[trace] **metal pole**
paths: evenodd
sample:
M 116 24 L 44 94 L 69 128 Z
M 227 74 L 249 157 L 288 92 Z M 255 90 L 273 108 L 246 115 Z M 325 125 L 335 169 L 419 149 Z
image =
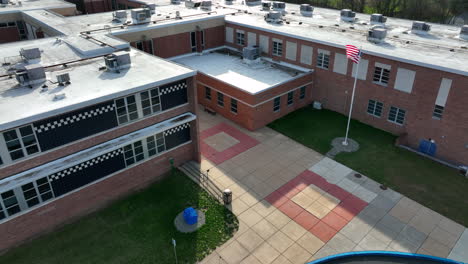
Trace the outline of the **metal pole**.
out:
M 172 240 L 173 247 L 174 249 L 175 259 L 175 263 L 178 264 L 178 262 L 176 250 L 176 242 L 173 238 Z
M 357 68 L 353 87 L 351 100 L 349 113 L 348 117 L 346 133 L 344 141 L 341 143 L 345 146 L 349 145 L 348 144 L 348 136 L 350 124 L 352 112 L 354 100 L 355 92 L 357 81 L 357 76 L 358 78 L 360 60 L 359 60 L 356 67 Z

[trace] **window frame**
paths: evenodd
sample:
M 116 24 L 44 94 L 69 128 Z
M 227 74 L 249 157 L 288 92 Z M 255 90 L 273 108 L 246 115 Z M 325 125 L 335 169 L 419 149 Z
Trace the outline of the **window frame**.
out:
M 12 163 L 20 160 L 37 154 L 37 153 L 41 153 L 41 150 L 37 136 L 32 124 L 27 125 L 11 129 L 1 132 L 5 144 L 5 154 L 8 154 L 8 157 Z M 17 140 L 19 144 L 19 148 L 12 150 L 9 149 L 8 144 L 10 142 L 16 141 Z M 7 140 L 6 134 L 14 131 L 16 138 L 11 140 Z M 28 126 L 32 133 L 24 136 L 21 130 L 27 128 Z M 12 152 L 17 152 L 21 150 L 21 157 L 13 158 Z M 32 143 L 25 145 L 25 138 L 30 138 L 32 135 Z M 35 152 L 29 153 L 28 148 L 30 148 L 34 146 L 37 150 Z
M 190 32 L 190 42 L 191 52 L 197 52 L 197 38 L 196 33 L 197 32 L 194 31 Z
M 236 32 L 236 44 L 241 46 L 245 46 L 245 33 L 244 33 L 237 31 Z
M 281 96 L 277 96 L 279 97 L 275 97 L 273 100 L 273 112 L 279 112 L 281 109 Z
M 211 93 L 212 89 L 206 86 L 205 87 L 205 99 L 210 101 L 212 100 Z
M 139 93 L 135 94 L 133 94 L 122 97 L 115 99 L 114 100 L 116 116 L 117 116 L 118 125 L 121 125 L 130 123 L 141 118 L 141 116 L 138 105 L 139 100 L 137 100 L 137 96 L 139 96 Z M 135 104 L 135 111 L 129 112 L 129 107 L 128 98 L 134 97 L 134 103 L 129 104 L 131 105 Z M 124 103 L 123 107 L 121 106 L 119 107 L 117 102 L 123 99 Z M 125 114 L 119 115 L 119 109 L 123 109 L 121 108 L 125 108 Z M 124 116 L 128 119 L 124 122 L 121 122 L 120 118 L 123 117 Z M 130 118 L 130 115 L 136 113 L 136 118 Z
M 367 111 L 366 109 L 367 114 L 371 115 L 378 118 L 381 118 L 383 112 L 384 106 L 385 105 L 381 102 L 376 100 L 370 99 L 368 100 Z M 371 106 L 372 104 L 372 108 Z M 370 110 L 372 111 L 369 111 Z M 378 113 L 380 114 L 377 114 Z
M 217 104 L 218 106 L 223 108 L 224 106 L 224 94 L 220 92 L 217 92 Z
M 373 83 L 384 86 L 388 86 L 390 79 L 390 69 L 386 69 L 382 67 L 378 66 L 375 66 L 374 69 L 373 79 Z
M 305 99 L 306 93 L 306 86 L 302 86 L 301 88 L 300 86 L 300 93 L 299 100 Z
M 232 98 L 231 97 L 230 109 L 232 113 L 237 114 L 238 112 L 238 101 L 236 99 Z
M 319 68 L 328 70 L 330 66 L 330 54 L 328 54 L 324 52 L 318 52 L 317 59 L 316 67 L 317 66 Z
M 145 150 L 143 146 L 143 139 L 141 139 L 126 145 L 124 147 L 123 145 L 124 154 L 124 158 L 126 166 L 127 167 L 131 166 L 138 163 L 146 158 Z M 132 162 L 130 163 L 128 162 L 131 158 Z M 131 154 L 128 154 L 129 156 L 126 154 L 131 152 Z M 138 152 L 136 151 L 138 148 Z
M 24 202 L 27 209 L 32 208 L 45 202 L 55 197 L 51 184 L 47 176 L 35 180 L 31 182 L 22 185 L 18 187 L 21 191 Z M 27 198 L 26 193 L 26 192 L 34 190 L 35 196 L 33 197 Z M 37 198 L 37 203 L 31 206 L 28 202 L 32 200 Z M 47 190 L 43 192 L 41 190 L 42 186 L 47 186 Z M 28 185 L 31 184 L 32 186 L 33 187 L 25 190 L 24 187 Z M 43 197 L 48 194 L 52 195 L 51 196 L 47 198 Z M 41 183 L 37 182 L 42 180 L 44 180 L 47 182 Z
M 446 107 L 441 105 L 435 104 L 432 115 L 433 120 L 434 119 L 441 120 L 443 117 L 443 115 L 445 108 Z
M 135 43 L 135 47 L 139 50 L 144 51 L 144 46 L 143 41 L 136 41 Z
M 148 158 L 159 154 L 165 151 L 166 151 L 166 144 L 164 134 L 164 132 L 162 132 L 146 137 L 145 140 L 146 150 Z M 154 147 L 152 147 L 151 148 L 150 143 L 154 143 Z M 158 143 L 159 140 L 162 140 L 162 144 Z M 164 149 L 160 150 L 160 148 L 161 147 Z M 154 150 L 154 153 L 152 153 L 152 150 Z
M 283 55 L 283 51 L 282 42 L 277 41 L 273 40 L 272 39 L 273 44 L 272 45 L 272 55 L 281 57 Z
M 287 105 L 290 106 L 294 104 L 294 90 L 287 93 Z
M 405 124 L 406 118 L 406 111 L 407 110 L 403 109 L 393 106 L 391 106 L 389 111 L 387 120 L 392 123 L 403 126 Z M 403 117 L 401 123 L 397 121 L 400 119 L 401 112 L 403 112 Z M 394 110 L 394 108 L 396 112 L 393 114 L 392 115 L 392 110 Z M 391 119 L 391 116 L 394 115 L 394 120 Z
M 162 111 L 161 94 L 158 86 L 155 88 L 143 91 L 139 93 L 138 92 L 138 97 L 141 107 L 141 111 L 142 117 L 146 117 L 160 112 Z M 144 101 L 148 101 L 149 102 L 149 106 L 144 107 Z M 148 98 L 143 99 L 143 94 L 144 94 L 146 93 L 148 94 Z M 150 109 L 150 112 L 145 114 L 145 109 Z M 153 91 L 156 91 L 157 95 L 153 97 Z M 154 103 L 153 100 L 156 100 L 157 98 L 158 103 Z M 155 111 L 155 107 L 159 107 L 159 110 Z

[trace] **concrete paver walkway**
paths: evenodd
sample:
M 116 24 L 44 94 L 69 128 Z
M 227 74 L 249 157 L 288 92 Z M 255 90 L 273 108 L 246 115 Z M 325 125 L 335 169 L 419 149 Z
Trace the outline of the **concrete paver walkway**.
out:
M 240 227 L 235 236 L 204 259 L 202 263 L 303 263 L 334 254 L 351 251 L 376 250 L 386 250 L 418 253 L 450 258 L 461 261 L 468 262 L 468 232 L 466 228 L 404 196 L 390 189 L 383 190 L 378 183 L 364 176 L 357 178 L 354 171 L 268 128 L 263 128 L 254 132 L 248 131 L 219 116 L 213 116 L 199 111 L 201 135 L 201 147 L 203 158 L 201 165 L 202 170 L 209 170 L 209 176 L 221 189 L 228 188 L 233 191 L 233 201 L 230 208 L 240 219 Z

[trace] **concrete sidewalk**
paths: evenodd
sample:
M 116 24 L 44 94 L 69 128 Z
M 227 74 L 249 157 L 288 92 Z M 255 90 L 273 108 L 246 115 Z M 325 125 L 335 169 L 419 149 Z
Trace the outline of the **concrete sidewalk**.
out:
M 209 170 L 209 176 L 221 189 L 228 188 L 233 191 L 233 201 L 230 208 L 240 219 L 240 228 L 234 237 L 205 258 L 202 263 L 303 263 L 334 254 L 351 251 L 376 250 L 386 250 L 419 253 L 468 262 L 468 232 L 465 227 L 390 189 L 383 190 L 378 183 L 364 176 L 359 178 L 355 176 L 356 172 L 268 128 L 263 128 L 254 132 L 250 132 L 219 116 L 213 116 L 199 110 L 201 137 L 201 147 L 203 158 L 201 166 L 204 171 Z

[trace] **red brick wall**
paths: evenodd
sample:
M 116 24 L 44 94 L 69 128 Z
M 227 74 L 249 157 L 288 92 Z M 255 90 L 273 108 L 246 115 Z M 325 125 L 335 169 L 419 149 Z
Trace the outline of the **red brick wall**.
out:
M 397 135 L 406 135 L 406 144 L 416 149 L 421 139 L 433 138 L 438 146 L 437 157 L 450 161 L 468 164 L 468 150 L 465 146 L 468 142 L 468 113 L 465 102 L 468 101 L 468 92 L 466 88 L 468 77 L 410 64 L 404 63 L 365 54 L 363 58 L 369 60 L 367 76 L 365 81 L 358 80 L 353 114 L 354 118 L 370 125 L 390 132 Z M 247 32 L 257 33 L 257 44 L 259 44 L 259 34 L 270 36 L 269 51 L 264 55 L 304 67 L 315 69 L 314 84 L 312 95 L 313 100 L 322 102 L 324 107 L 344 114 L 348 113 L 354 78 L 351 76 L 352 68 L 352 63 L 348 61 L 348 70 L 346 75 L 333 72 L 333 65 L 335 52 L 344 54 L 346 50 L 311 42 L 287 37 L 280 35 L 227 23 L 226 26 L 234 28 L 234 43 L 235 41 L 235 29 L 245 30 L 247 40 Z M 436 120 L 431 117 L 442 78 L 448 78 L 453 80 L 451 90 L 447 102 L 442 120 Z M 398 67 L 416 71 L 416 75 L 411 94 L 393 89 Z M 374 84 L 372 80 L 375 62 L 392 65 L 389 83 L 386 87 Z M 390 106 L 395 106 L 407 110 L 405 125 L 401 126 L 387 121 Z M 315 67 L 317 58 L 317 49 L 324 49 L 330 51 L 330 68 L 325 70 Z M 373 117 L 366 112 L 369 99 L 377 100 L 384 103 L 384 110 L 380 118 Z M 304 65 L 299 62 L 301 44 L 305 44 L 314 48 L 312 65 Z M 286 41 L 297 42 L 297 62 L 285 59 L 286 49 Z M 271 38 L 283 39 L 283 57 L 272 56 L 272 43 Z M 226 43 L 226 45 L 237 48 L 242 48 L 236 44 Z
M 188 97 L 189 104 L 185 106 L 170 110 L 164 113 L 141 119 L 129 125 L 117 128 L 109 132 L 101 134 L 97 136 L 92 136 L 65 146 L 57 148 L 45 153 L 40 153 L 38 156 L 30 158 L 0 169 L 0 179 L 13 175 L 51 161 L 91 147 L 118 137 L 160 122 L 175 116 L 188 112 L 196 113 L 196 94 L 195 87 L 193 87 L 193 81 L 190 77 L 188 80 Z
M 299 108 L 311 103 L 311 96 L 313 72 L 286 83 L 273 88 L 265 92 L 254 95 L 248 93 L 209 76 L 199 73 L 197 76 L 198 84 L 197 82 L 198 100 L 199 103 L 212 109 L 231 120 L 250 130 L 256 130 L 277 119 Z M 306 90 L 306 98 L 299 100 L 299 90 L 295 91 L 294 105 L 287 106 L 287 94 L 282 95 L 280 112 L 273 112 L 273 101 L 272 99 L 295 88 L 303 86 L 308 83 Z M 237 114 L 231 112 L 231 96 L 238 100 L 238 110 Z M 224 94 L 224 107 L 220 107 L 217 103 L 217 90 Z M 211 96 L 211 100 L 205 99 L 205 84 L 212 88 Z M 262 104 L 259 103 L 269 100 L 271 100 Z
M 111 11 L 110 0 L 109 2 L 106 0 L 84 0 L 85 13 L 91 14 L 94 13 L 106 12 Z
M 188 144 L 177 149 L 116 174 L 106 179 L 64 196 L 43 206 L 12 219 L 0 225 L 0 232 L 2 236 L 0 243 L 0 251 L 10 248 L 30 239 L 51 231 L 57 227 L 73 221 L 81 217 L 107 205 L 111 202 L 131 192 L 145 187 L 152 182 L 159 179 L 170 170 L 169 158 L 174 158 L 176 167 L 189 160 L 195 159 L 194 155 L 195 149 L 193 144 Z
M 152 39 L 154 44 L 155 55 L 160 57 L 165 58 L 176 56 L 188 53 L 191 53 L 190 40 L 190 32 L 183 33 L 162 37 Z
M 14 27 L 10 27 L 0 28 L 0 43 L 6 43 L 13 42 L 21 40 L 20 39 L 19 33 L 17 28 L 16 26 Z
M 204 29 L 205 35 L 205 49 L 209 49 L 218 47 L 223 46 L 225 41 L 224 37 L 225 35 L 224 30 L 225 26 L 220 26 L 216 27 L 208 28 Z

